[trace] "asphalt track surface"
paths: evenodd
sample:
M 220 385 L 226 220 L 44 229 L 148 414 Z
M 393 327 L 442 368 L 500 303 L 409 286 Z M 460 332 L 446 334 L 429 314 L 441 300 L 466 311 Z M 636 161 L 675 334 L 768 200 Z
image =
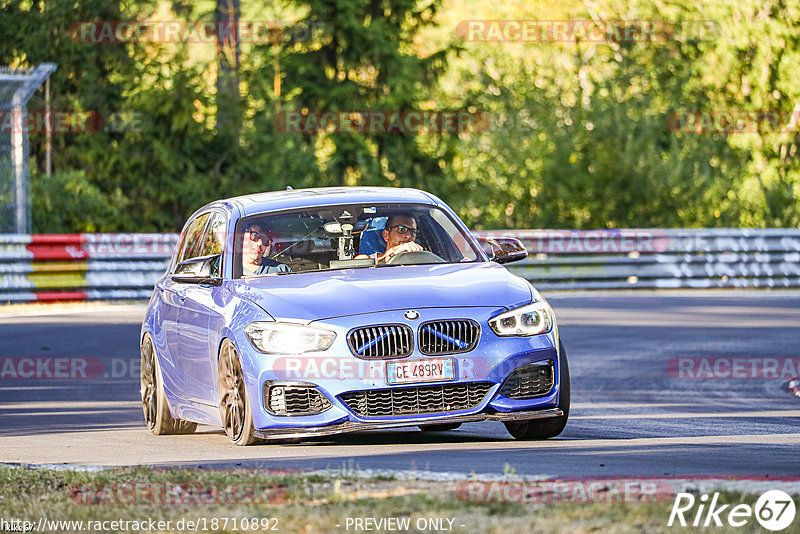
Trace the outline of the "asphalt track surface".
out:
M 517 474 L 551 476 L 734 476 L 782 478 L 800 475 L 800 399 L 782 388 L 789 377 L 761 379 L 715 376 L 692 380 L 667 371 L 671 358 L 726 358 L 731 366 L 738 360 L 737 374 L 751 368 L 745 359 L 800 358 L 800 291 L 727 291 L 679 293 L 556 293 L 546 296 L 554 307 L 569 356 L 572 376 L 572 413 L 564 433 L 558 439 L 536 442 L 513 441 L 500 422 L 467 423 L 457 431 L 423 433 L 414 428 L 315 438 L 302 443 L 272 443 L 246 447 L 234 447 L 220 429 L 201 425 L 195 435 L 154 437 L 145 429 L 138 394 L 138 338 L 144 305 L 110 305 L 64 308 L 0 308 L 0 358 L 96 358 L 102 361 L 102 375 L 85 379 L 37 379 L 7 376 L 0 381 L 0 462 L 39 464 L 191 466 L 371 470 L 395 469 L 456 473 L 501 473 L 510 466 Z

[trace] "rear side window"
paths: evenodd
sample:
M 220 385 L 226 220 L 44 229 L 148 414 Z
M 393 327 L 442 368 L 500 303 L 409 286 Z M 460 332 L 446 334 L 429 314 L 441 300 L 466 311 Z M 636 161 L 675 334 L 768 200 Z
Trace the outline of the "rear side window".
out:
M 204 246 L 204 238 L 205 230 L 211 213 L 204 213 L 195 219 L 194 223 L 190 227 L 187 232 L 186 242 L 184 248 L 179 257 L 177 263 L 190 259 L 201 256 Z
M 208 225 L 208 229 L 205 235 L 204 244 L 201 256 L 220 254 L 223 252 L 223 245 L 225 238 L 226 221 L 224 215 L 218 212 L 214 212 Z
M 175 265 L 180 261 L 180 257 L 184 247 L 188 235 L 191 228 L 187 226 L 180 235 L 178 244 L 173 255 L 173 260 L 170 269 L 172 271 Z
M 226 218 L 222 213 L 214 212 L 208 224 L 204 239 L 204 244 L 201 256 L 218 255 L 223 255 L 223 243 L 225 242 L 226 226 Z M 222 267 L 221 257 L 211 265 L 211 275 L 216 277 L 221 275 Z

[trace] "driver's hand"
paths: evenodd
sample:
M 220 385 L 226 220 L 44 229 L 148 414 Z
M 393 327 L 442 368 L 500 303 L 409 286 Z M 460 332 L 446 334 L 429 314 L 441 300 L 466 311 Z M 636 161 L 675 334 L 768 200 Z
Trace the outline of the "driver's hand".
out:
M 388 250 L 382 258 L 382 261 L 387 261 L 396 255 L 401 253 L 408 252 L 413 252 L 420 251 L 424 250 L 422 246 L 415 242 L 411 241 L 397 245 Z

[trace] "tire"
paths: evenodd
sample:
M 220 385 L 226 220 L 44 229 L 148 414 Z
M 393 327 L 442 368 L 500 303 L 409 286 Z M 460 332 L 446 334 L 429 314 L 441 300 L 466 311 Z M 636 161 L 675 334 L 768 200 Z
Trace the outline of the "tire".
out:
M 454 430 L 460 427 L 462 423 L 443 423 L 441 424 L 432 424 L 418 425 L 418 428 L 422 431 L 431 431 L 435 432 L 444 431 Z
M 224 339 L 220 351 L 218 365 L 218 390 L 220 402 L 220 413 L 223 426 L 228 437 L 236 445 L 244 446 L 252 444 L 258 441 L 254 434 L 255 430 L 253 423 L 251 407 L 247 393 L 240 360 L 233 344 L 229 339 Z
M 163 378 L 152 340 L 149 335 L 145 335 L 142 343 L 140 365 L 140 391 L 145 422 L 149 430 L 155 435 L 191 434 L 195 432 L 198 423 L 172 418 L 164 391 Z
M 561 386 L 558 407 L 564 412 L 563 416 L 519 422 L 508 422 L 504 423 L 508 432 L 515 438 L 521 440 L 541 440 L 558 436 L 565 428 L 569 415 L 571 391 L 569 369 L 566 351 L 562 342 L 559 342 L 559 367 L 561 375 Z

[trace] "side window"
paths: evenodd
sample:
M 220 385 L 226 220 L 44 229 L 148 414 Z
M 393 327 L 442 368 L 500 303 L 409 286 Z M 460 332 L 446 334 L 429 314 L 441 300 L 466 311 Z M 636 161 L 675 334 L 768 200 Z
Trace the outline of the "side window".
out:
M 179 236 L 179 241 L 173 254 L 173 261 L 170 268 L 171 273 L 175 266 L 180 261 L 181 253 L 185 245 L 186 240 L 189 233 L 190 228 L 187 226 Z
M 204 244 L 201 256 L 215 255 L 223 253 L 223 243 L 225 242 L 226 220 L 224 215 L 218 212 L 214 212 L 208 225 L 208 228 L 205 234 Z M 212 263 L 211 276 L 220 276 L 221 270 L 221 258 Z
M 204 244 L 203 239 L 204 233 L 210 214 L 209 212 L 201 215 L 194 221 L 187 233 L 186 243 L 177 263 L 190 259 L 201 256 Z
M 223 245 L 225 238 L 225 225 L 226 221 L 224 215 L 216 211 L 212 216 L 206 234 L 203 248 L 201 256 L 220 254 L 223 252 Z

